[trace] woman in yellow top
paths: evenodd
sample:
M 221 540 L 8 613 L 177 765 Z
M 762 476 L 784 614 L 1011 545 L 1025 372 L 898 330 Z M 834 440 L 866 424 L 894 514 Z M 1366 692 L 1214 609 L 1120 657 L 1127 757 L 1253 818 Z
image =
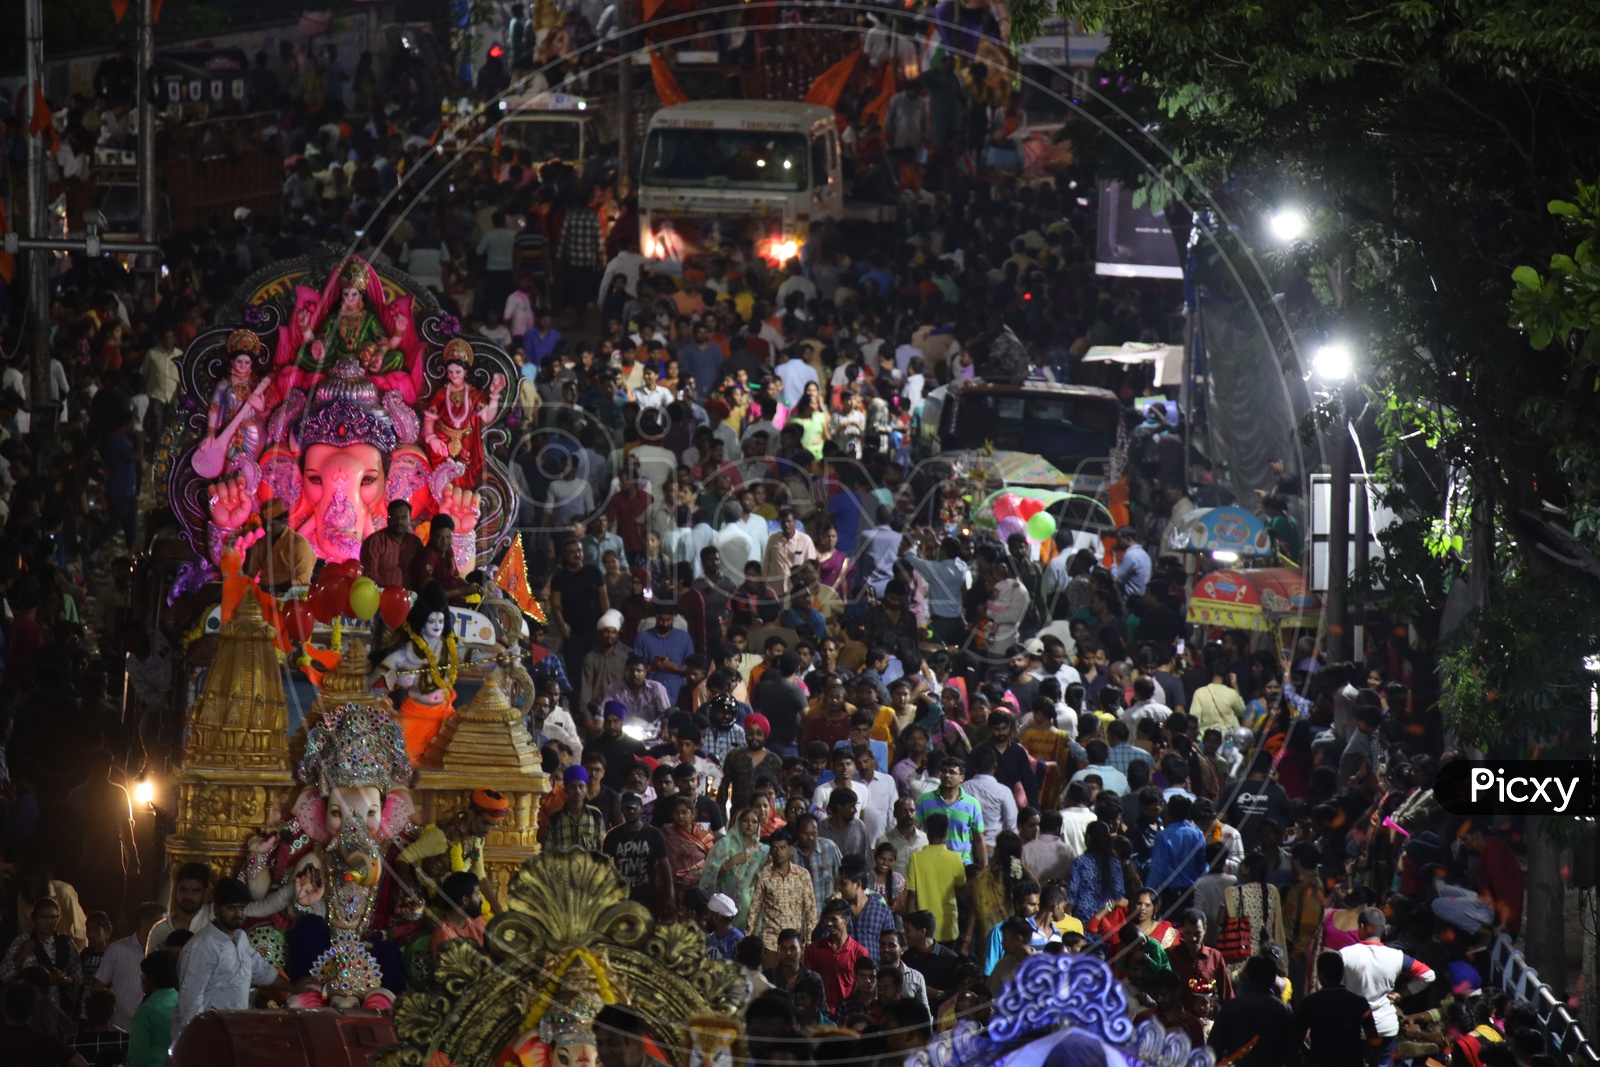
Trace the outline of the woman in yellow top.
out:
M 1234 684 L 1229 671 L 1223 646 L 1216 644 L 1205 647 L 1204 662 L 1211 681 L 1191 694 L 1189 710 L 1197 719 L 1197 731 L 1202 737 L 1206 729 L 1217 728 L 1225 738 L 1241 726 L 1246 714 L 1246 707 Z

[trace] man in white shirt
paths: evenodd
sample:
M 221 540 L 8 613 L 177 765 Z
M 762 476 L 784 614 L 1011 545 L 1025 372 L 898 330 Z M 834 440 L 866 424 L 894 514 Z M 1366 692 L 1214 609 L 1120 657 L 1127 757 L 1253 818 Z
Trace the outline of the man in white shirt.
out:
M 521 338 L 534 326 L 535 319 L 534 310 L 530 293 L 533 287 L 532 279 L 525 274 L 517 276 L 516 287 L 506 299 L 501 320 L 511 336 Z
M 977 800 L 982 810 L 984 826 L 983 835 L 988 846 L 993 847 L 998 834 L 1003 831 L 1017 831 L 1017 805 L 1013 791 L 998 781 L 994 774 L 998 762 L 993 749 L 983 745 L 974 751 L 971 758 L 972 774 L 962 787 Z
M 892 845 L 897 850 L 893 866 L 894 871 L 904 877 L 912 854 L 928 844 L 926 833 L 916 825 L 915 818 L 916 799 L 910 797 L 901 797 L 895 801 L 892 810 L 894 824 L 874 842 L 874 849 L 884 844 Z
M 116 995 L 113 1023 L 125 1030 L 130 1026 L 135 1011 L 144 998 L 140 965 L 145 955 L 145 945 L 153 928 L 164 917 L 165 911 L 158 903 L 148 902 L 138 906 L 136 913 L 137 926 L 135 932 L 108 945 L 98 969 L 92 977 L 97 984 L 111 989 Z
M 149 398 L 149 415 L 146 429 L 152 439 L 158 438 L 165 428 L 167 411 L 181 382 L 178 361 L 183 353 L 176 345 L 175 331 L 168 330 L 163 333 L 160 344 L 148 350 L 141 365 L 141 372 L 146 393 Z
M 634 391 L 633 398 L 640 408 L 641 412 L 647 409 L 656 409 L 664 411 L 675 398 L 671 391 L 659 385 L 657 370 L 653 365 L 646 363 L 643 368 L 643 385 Z
M 1158 725 L 1164 723 L 1171 713 L 1171 709 L 1156 700 L 1156 686 L 1153 678 L 1145 674 L 1134 681 L 1135 701 L 1121 713 L 1121 719 L 1128 726 L 1130 733 L 1136 736 L 1139 722 L 1144 719 L 1153 719 Z
M 179 868 L 174 878 L 169 915 L 157 922 L 146 938 L 144 955 L 163 950 L 168 935 L 178 930 L 197 932 L 212 920 L 212 909 L 207 900 L 210 889 L 211 870 L 205 863 L 187 863 Z
M 1065 791 L 1063 799 L 1061 837 L 1075 854 L 1081 856 L 1085 849 L 1085 835 L 1088 824 L 1097 820 L 1090 805 L 1089 788 L 1084 782 L 1075 781 L 1070 783 Z
M 786 507 L 779 512 L 780 530 L 769 537 L 763 563 L 763 577 L 781 597 L 789 593 L 790 577 L 793 571 L 802 564 L 817 559 L 817 552 L 811 538 L 798 528 L 798 521 L 793 510 Z
M 861 802 L 861 817 L 868 827 L 870 840 L 876 843 L 887 831 L 893 818 L 894 807 L 898 799 L 898 788 L 888 772 L 880 769 L 870 745 L 853 747 L 856 762 L 858 786 L 866 786 L 867 796 L 861 797 L 861 788 L 856 790 Z
M 207 1010 L 241 1010 L 249 1008 L 252 987 L 269 987 L 288 995 L 289 984 L 259 953 L 242 930 L 250 894 L 244 882 L 229 877 L 218 881 L 213 894 L 214 917 L 184 948 L 179 958 L 179 997 L 170 1028 L 175 1040 L 190 1020 Z
M 752 559 L 760 559 L 760 550 L 745 524 L 743 507 L 735 501 L 730 501 L 722 505 L 723 528 L 717 532 L 717 546 L 721 555 L 723 576 L 736 582 L 743 581 L 744 565 Z

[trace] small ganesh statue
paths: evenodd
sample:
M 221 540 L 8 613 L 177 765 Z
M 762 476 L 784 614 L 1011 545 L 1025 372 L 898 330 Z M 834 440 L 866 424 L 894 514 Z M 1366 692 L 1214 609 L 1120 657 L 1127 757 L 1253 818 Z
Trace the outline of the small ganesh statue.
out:
M 398 726 L 382 709 L 353 703 L 331 709 L 307 735 L 306 752 L 297 775 L 305 786 L 284 825 L 251 838 L 245 878 L 257 903 L 249 910 L 269 913 L 251 930 L 251 939 L 270 961 L 285 967 L 292 981 L 310 980 L 315 987 L 295 996 L 294 1006 L 386 1007 L 403 984 L 398 953 L 374 920 L 384 875 L 380 860 L 387 847 L 410 828 L 413 808 L 407 787 L 412 773 Z

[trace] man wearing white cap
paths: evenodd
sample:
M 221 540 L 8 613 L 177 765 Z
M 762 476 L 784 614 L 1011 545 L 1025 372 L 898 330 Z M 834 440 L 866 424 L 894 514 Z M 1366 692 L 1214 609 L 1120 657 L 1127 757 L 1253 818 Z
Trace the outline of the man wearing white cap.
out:
M 614 608 L 602 613 L 596 625 L 596 643 L 586 654 L 581 665 L 582 701 L 591 702 L 598 700 L 612 687 L 623 680 L 627 660 L 633 650 L 620 642 L 620 633 L 623 623 L 622 613 Z
M 719 893 L 712 896 L 707 905 L 704 923 L 706 932 L 707 958 L 733 961 L 737 944 L 745 937 L 744 933 L 733 926 L 733 918 L 737 912 L 737 906 L 734 900 L 726 894 Z

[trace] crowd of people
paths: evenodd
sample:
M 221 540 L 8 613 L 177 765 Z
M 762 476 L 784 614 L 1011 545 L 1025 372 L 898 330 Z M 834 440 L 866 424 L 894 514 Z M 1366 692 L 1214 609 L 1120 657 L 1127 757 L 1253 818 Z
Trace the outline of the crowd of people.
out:
M 330 242 L 409 271 L 470 334 L 499 342 L 520 366 L 512 456 L 534 586 L 549 621 L 531 626 L 532 733 L 555 785 L 541 816 L 543 849 L 601 856 L 657 917 L 701 924 L 708 955 L 746 968 L 755 994 L 744 1018 L 758 1056 L 797 1062 L 900 1056 L 962 1020 L 984 1021 L 1003 983 L 1031 953 L 1098 953 L 1114 966 L 1130 1009 L 1245 1067 L 1413 1060 L 1528 1067 L 1551 1063 L 1531 1009 L 1484 985 L 1489 940 L 1522 924 L 1523 876 L 1505 829 L 1448 817 L 1427 787 L 1453 750 L 1435 708 L 1416 706 L 1404 650 L 1374 649 L 1362 663 L 1325 662 L 1311 636 L 1283 650 L 1259 635 L 1204 632 L 1183 622 L 1192 578 L 1163 535 L 1196 501 L 1227 502 L 1169 432 L 1130 410 L 1107 477 L 1126 486 L 1125 524 L 1104 554 L 1075 549 L 1070 529 L 1043 543 L 979 533 L 968 502 L 918 482 L 914 444 L 928 393 L 965 377 L 1085 382 L 1090 344 L 1169 337 L 1178 294 L 1168 286 L 1095 277 L 1093 218 L 1067 180 L 1020 182 L 1000 150 L 967 164 L 947 146 L 1012 132 L 1017 114 L 978 77 L 938 68 L 897 94 L 886 135 L 851 110 L 857 163 L 882 139 L 895 223 L 815 228 L 796 259 L 775 265 L 746 242 L 671 274 L 638 256 L 638 217 L 604 152 L 580 168 L 518 153 L 436 156 L 434 71 L 339 67 L 337 56 L 288 51 L 249 82 L 280 114 L 270 132 L 292 165 L 278 216 L 243 213 L 170 238 L 155 308 L 141 306 L 122 268 L 78 257 L 53 282 L 50 396 L 31 396 L 25 359 L 11 356 L 0 379 L 0 584 L 5 616 L 0 732 L 4 1042 L 24 1063 L 159 1064 L 208 972 L 278 997 L 286 982 L 238 939 L 246 887 L 202 868 L 176 870 L 169 902 L 142 904 L 125 893 L 129 788 L 152 750 L 172 753 L 181 728 L 181 696 L 176 635 L 133 625 L 131 569 L 166 504 L 148 481 L 150 452 L 177 419 L 180 355 L 244 276 Z M 68 145 L 127 136 L 124 80 L 108 75 L 74 114 Z M 436 888 L 454 907 L 429 942 L 483 937 L 479 878 L 457 871 Z M 419 544 L 406 561 L 373 544 L 387 586 L 466 581 Z M 1299 557 L 1292 474 L 1259 493 L 1279 551 Z M 246 569 L 308 579 L 317 562 L 277 527 Z M 488 793 L 435 835 L 447 848 L 481 838 L 499 810 Z M 552 39 L 537 9 L 506 28 L 513 70 Z M 1149 389 L 1142 370 L 1093 379 L 1130 401 Z M 876 60 L 898 62 L 894 39 L 878 33 Z M 440 166 L 451 180 L 413 197 Z

